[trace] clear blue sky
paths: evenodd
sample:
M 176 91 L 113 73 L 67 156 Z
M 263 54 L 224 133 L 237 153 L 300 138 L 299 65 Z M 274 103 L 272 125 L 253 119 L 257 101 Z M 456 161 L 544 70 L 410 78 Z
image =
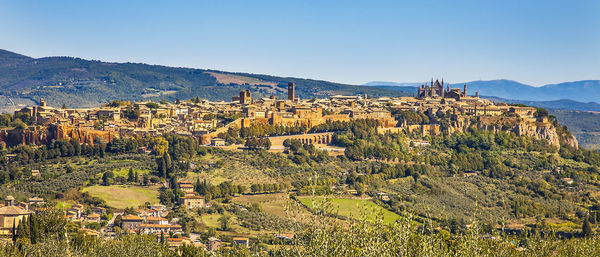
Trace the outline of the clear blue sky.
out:
M 355 84 L 377 80 L 403 82 L 426 81 L 433 77 L 441 77 L 451 82 L 505 78 L 535 85 L 587 79 L 600 79 L 600 1 L 527 1 L 489 1 L 485 0 L 467 1 L 308 1 L 233 1 L 221 0 L 199 1 L 82 1 L 68 1 L 0 0 L 0 48 L 34 57 L 55 56 L 70 56 L 114 62 L 135 62 L 310 78 Z

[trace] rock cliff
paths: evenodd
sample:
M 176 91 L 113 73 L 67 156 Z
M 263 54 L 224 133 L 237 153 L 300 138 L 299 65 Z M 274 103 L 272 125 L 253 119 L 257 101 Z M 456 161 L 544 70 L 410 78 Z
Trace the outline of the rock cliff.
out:
M 13 129 L 0 131 L 0 142 L 4 142 L 6 145 L 11 146 L 22 144 L 29 145 L 38 145 L 47 144 L 53 140 L 57 140 L 64 139 L 69 140 L 74 139 L 81 143 L 85 143 L 93 145 L 96 138 L 100 138 L 105 142 L 109 142 L 118 136 L 117 132 L 95 130 L 61 125 L 51 125 L 46 127 L 40 126 L 35 126 L 24 129 Z

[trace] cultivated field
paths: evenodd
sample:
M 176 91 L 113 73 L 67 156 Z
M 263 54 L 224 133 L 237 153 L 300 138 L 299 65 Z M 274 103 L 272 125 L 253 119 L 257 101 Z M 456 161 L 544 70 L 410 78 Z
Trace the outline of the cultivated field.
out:
M 151 187 L 130 186 L 122 185 L 103 186 L 95 185 L 96 186 L 87 187 L 82 190 L 82 192 L 87 192 L 91 195 L 105 200 L 107 205 L 119 209 L 123 209 L 127 207 L 135 207 L 142 205 L 146 202 L 155 203 L 159 203 L 158 196 L 159 194 L 157 188 Z
M 388 210 L 387 210 L 371 201 L 367 199 L 339 198 L 327 198 L 318 196 L 316 197 L 299 197 L 299 200 L 306 206 L 310 208 L 325 206 L 331 213 L 339 215 L 358 219 L 361 218 L 374 219 L 379 215 L 383 215 L 384 222 L 389 223 L 395 222 L 399 217 L 399 215 Z

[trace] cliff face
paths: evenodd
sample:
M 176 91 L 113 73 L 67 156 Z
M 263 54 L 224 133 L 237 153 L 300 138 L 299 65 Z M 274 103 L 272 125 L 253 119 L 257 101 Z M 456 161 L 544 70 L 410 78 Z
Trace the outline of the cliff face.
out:
M 0 131 L 0 142 L 6 143 L 6 145 L 11 146 L 22 144 L 29 145 L 38 145 L 47 144 L 54 140 L 66 139 L 67 140 L 75 139 L 80 143 L 86 143 L 92 145 L 94 144 L 94 139 L 99 138 L 106 142 L 110 142 L 117 136 L 116 132 L 104 131 L 80 128 L 76 127 L 60 125 L 51 125 L 47 127 L 36 126 L 25 129 L 18 129 L 4 130 Z
M 458 120 L 452 122 L 450 126 L 446 129 L 451 133 L 458 132 L 464 132 L 473 127 L 478 129 L 496 132 L 501 131 L 512 132 L 519 136 L 526 136 L 548 141 L 550 145 L 555 146 L 560 148 L 560 137 L 555 128 L 551 123 L 545 122 L 537 122 L 522 120 L 515 117 L 481 117 L 478 119 L 473 119 L 466 117 L 459 118 Z M 578 149 L 578 142 L 574 136 L 571 136 L 565 140 L 569 146 Z

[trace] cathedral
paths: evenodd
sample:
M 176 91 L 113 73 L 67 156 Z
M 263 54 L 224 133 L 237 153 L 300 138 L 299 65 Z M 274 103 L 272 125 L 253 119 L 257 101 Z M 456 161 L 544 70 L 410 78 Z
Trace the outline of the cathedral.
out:
M 437 79 L 434 83 L 433 78 L 430 85 L 421 85 L 418 89 L 418 97 L 421 98 L 430 97 L 453 98 L 458 99 L 462 97 L 467 97 L 467 87 L 465 83 L 464 89 L 461 93 L 461 89 L 455 88 L 449 89 L 449 84 L 445 84 L 446 88 L 444 90 L 444 83 L 443 78 L 441 82 Z

